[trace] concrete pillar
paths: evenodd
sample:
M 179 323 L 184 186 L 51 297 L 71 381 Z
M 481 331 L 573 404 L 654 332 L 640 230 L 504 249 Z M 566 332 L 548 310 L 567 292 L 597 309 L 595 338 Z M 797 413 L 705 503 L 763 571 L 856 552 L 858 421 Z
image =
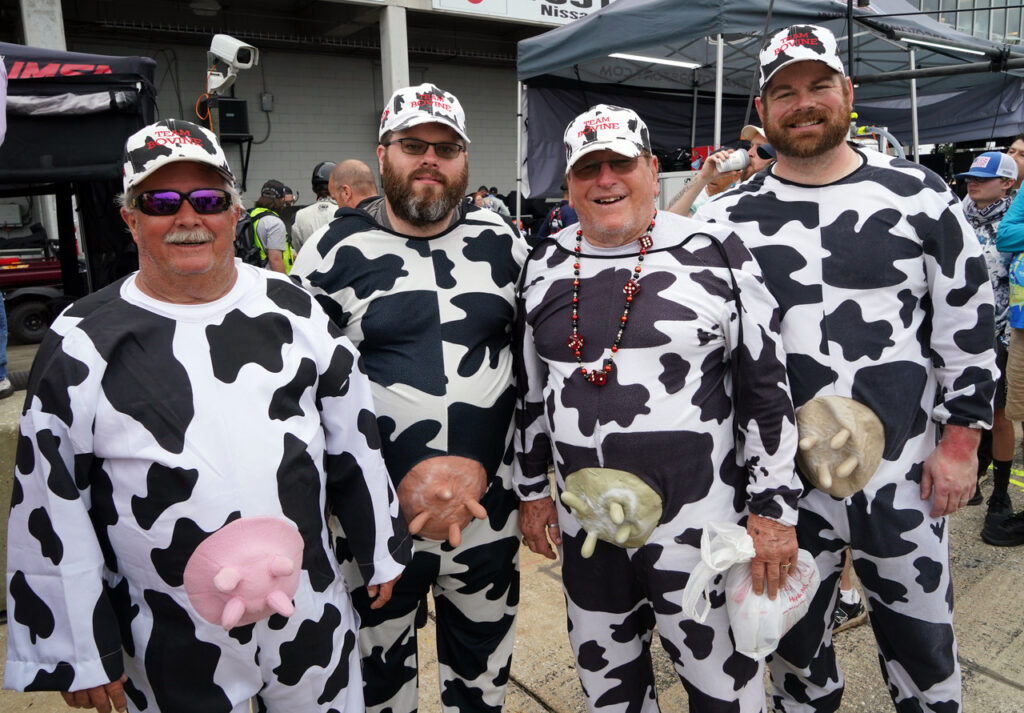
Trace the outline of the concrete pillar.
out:
M 62 11 L 60 0 L 20 0 L 24 36 L 26 45 L 56 50 L 67 50 L 64 31 Z
M 67 49 L 63 23 L 62 9 L 60 0 L 20 0 L 25 45 L 63 51 Z M 55 236 L 59 234 L 57 223 L 55 198 L 50 195 L 37 197 L 39 208 L 39 218 L 48 236 Z
M 397 90 L 410 85 L 409 72 L 406 8 L 387 4 L 381 11 L 380 24 L 382 74 L 382 85 L 384 102 Z

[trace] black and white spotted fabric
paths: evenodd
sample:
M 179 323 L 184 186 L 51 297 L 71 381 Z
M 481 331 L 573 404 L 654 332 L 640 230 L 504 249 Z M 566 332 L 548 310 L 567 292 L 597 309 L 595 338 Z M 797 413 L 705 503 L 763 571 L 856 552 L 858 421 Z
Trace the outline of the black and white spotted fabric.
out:
M 898 710 L 960 711 L 961 686 L 952 623 L 952 586 L 949 574 L 947 520 L 930 516 L 931 502 L 920 499 L 922 465 L 937 443 L 937 423 L 982 428 L 990 424 L 995 381 L 992 293 L 980 247 L 953 194 L 938 176 L 918 165 L 867 150 L 857 171 L 831 185 L 805 186 L 784 181 L 765 171 L 704 207 L 699 215 L 730 224 L 753 252 L 782 311 L 782 336 L 795 406 L 821 395 L 847 395 L 871 407 L 884 424 L 885 442 L 882 465 L 864 490 L 842 501 L 812 489 L 801 503 L 797 538 L 816 558 L 823 582 L 807 616 L 784 638 L 771 664 L 775 705 L 782 711 L 836 711 L 844 683 L 833 652 L 828 626 L 846 545 L 852 548 L 855 568 L 865 590 L 885 676 Z
M 345 523 L 365 580 L 376 584 L 395 578 L 409 559 L 411 542 L 381 457 L 369 383 L 359 367 L 357 353 L 308 294 L 287 280 L 236 261 L 239 277 L 228 295 L 208 304 L 173 306 L 140 293 L 132 276 L 76 302 L 55 321 L 34 362 L 22 420 L 9 531 L 6 686 L 22 690 L 75 690 L 101 685 L 128 673 L 127 692 L 132 711 L 248 711 L 251 696 L 267 711 L 363 711 L 356 645 L 357 620 L 329 541 L 325 507 Z M 183 587 L 184 566 L 199 544 L 230 522 L 259 517 L 277 518 L 299 529 L 304 549 L 294 613 L 226 630 L 199 617 Z
M 700 535 L 708 522 L 737 522 L 750 512 L 794 525 L 801 484 L 794 470 L 796 429 L 779 338 L 777 306 L 763 285 L 757 265 L 734 233 L 669 213 L 659 213 L 623 338 L 606 385 L 597 387 L 582 376 L 567 340 L 571 332 L 571 305 L 576 224 L 539 245 L 526 265 L 522 291 L 523 368 L 521 418 L 526 430 L 516 437 L 515 490 L 524 501 L 550 496 L 547 463 L 554 462 L 558 494 L 564 491 L 566 475 L 585 467 L 617 468 L 637 475 L 660 495 L 665 506 L 658 524 L 645 545 L 627 550 L 600 540 L 591 559 L 579 555 L 585 535 L 575 517 L 556 499 L 564 545 L 562 570 L 570 637 L 590 711 L 657 711 L 648 647 L 655 624 L 690 697 L 693 710 L 763 710 L 762 663 L 734 652 L 722 588 L 718 592 L 704 625 L 682 616 L 680 601 L 688 576 L 700 559 Z M 607 250 L 584 244 L 579 293 L 579 332 L 584 336 L 583 363 L 593 369 L 609 356 L 623 309 L 623 287 L 637 263 L 637 243 Z M 736 446 L 735 427 L 744 435 L 743 446 Z
M 515 286 L 528 248 L 497 214 L 471 207 L 462 219 L 430 239 L 405 236 L 376 225 L 367 214 L 341 216 L 332 222 L 324 235 L 301 252 L 291 273 L 310 289 L 359 350 L 371 382 L 388 470 L 396 484 L 414 465 L 430 457 L 453 454 L 481 462 L 490 484 L 482 501 L 489 518 L 470 523 L 458 548 L 417 537 L 414 560 L 398 583 L 392 601 L 380 610 L 370 610 L 367 602 L 355 599 L 363 622 L 360 637 L 368 711 L 410 712 L 417 708 L 415 610 L 432 588 L 437 608 L 437 630 L 443 711 L 502 711 L 514 638 L 514 619 L 518 597 L 518 502 L 511 488 L 511 441 L 514 394 L 511 345 Z

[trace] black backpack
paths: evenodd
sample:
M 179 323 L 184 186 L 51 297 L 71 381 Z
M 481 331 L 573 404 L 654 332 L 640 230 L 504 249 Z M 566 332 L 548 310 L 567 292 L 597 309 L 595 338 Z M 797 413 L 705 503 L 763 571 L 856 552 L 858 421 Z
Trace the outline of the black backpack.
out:
M 261 250 L 255 239 L 255 222 L 250 212 L 243 211 L 236 225 L 234 244 L 235 253 L 243 262 L 260 267 L 266 267 L 267 259 L 261 257 Z

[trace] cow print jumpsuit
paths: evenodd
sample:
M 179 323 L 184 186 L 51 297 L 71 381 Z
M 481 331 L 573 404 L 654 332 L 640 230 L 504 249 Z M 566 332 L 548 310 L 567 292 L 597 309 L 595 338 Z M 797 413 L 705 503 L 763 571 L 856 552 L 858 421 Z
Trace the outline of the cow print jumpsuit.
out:
M 375 611 L 357 591 L 354 601 L 361 617 L 360 642 L 368 712 L 409 713 L 417 709 L 417 612 L 423 612 L 428 591 L 434 596 L 442 711 L 454 713 L 499 713 L 503 708 L 514 641 L 514 623 L 519 594 L 517 501 L 511 489 L 511 441 L 514 394 L 511 345 L 515 284 L 528 249 L 497 214 L 471 207 L 440 234 L 425 239 L 401 235 L 379 225 L 366 214 L 351 211 L 332 222 L 326 233 L 304 247 L 291 274 L 302 280 L 357 347 L 371 381 L 386 462 L 396 486 L 414 465 L 432 456 L 453 455 L 477 460 L 485 469 L 489 486 L 481 501 L 489 518 L 473 521 L 464 529 L 459 547 L 416 536 L 414 555 L 387 605 Z M 384 197 L 367 206 L 373 215 L 382 214 Z M 345 537 L 338 537 L 339 556 L 345 558 Z
M 187 306 L 160 302 L 139 292 L 134 275 L 77 301 L 55 321 L 34 362 L 22 420 L 9 531 L 6 687 L 22 690 L 77 690 L 103 685 L 125 674 L 130 711 L 246 713 L 254 696 L 258 711 L 362 713 L 363 707 L 356 645 L 357 619 L 329 539 L 325 507 L 349 527 L 364 577 L 373 584 L 394 579 L 408 560 L 411 542 L 381 459 L 369 383 L 358 367 L 356 352 L 307 293 L 284 277 L 237 262 L 238 277 L 231 291 L 214 302 Z M 255 517 L 275 517 L 298 528 L 304 547 L 293 616 L 278 615 L 227 630 L 198 616 L 182 584 L 185 565 L 199 544 L 228 523 Z
M 877 641 L 884 678 L 898 710 L 960 711 L 961 683 L 953 625 L 953 592 L 949 569 L 947 517 L 930 517 L 931 500 L 920 499 L 922 464 L 937 444 L 938 423 L 983 429 L 991 422 L 994 387 L 993 296 L 980 246 L 956 199 L 943 180 L 921 165 L 862 150 L 860 169 L 828 186 L 806 186 L 779 179 L 768 169 L 705 207 L 699 215 L 730 225 L 738 232 L 763 268 L 766 283 L 782 309 L 782 336 L 795 406 L 819 395 L 849 396 L 869 406 L 882 421 L 886 437 L 882 463 L 864 490 L 842 501 L 812 488 L 801 502 L 798 535 L 801 546 L 816 556 L 823 582 L 807 616 L 784 638 L 771 664 L 775 707 L 787 713 L 837 711 L 844 688 L 828 625 L 837 592 L 844 549 L 851 547 Z
M 801 486 L 794 469 L 796 430 L 779 337 L 776 305 L 762 283 L 757 265 L 737 237 L 727 230 L 664 212 L 658 214 L 624 335 L 606 385 L 597 386 L 585 380 L 566 341 L 571 332 L 571 307 L 576 224 L 538 245 L 524 269 L 520 313 L 523 319 L 522 435 L 517 437 L 516 490 L 522 500 L 550 497 L 547 464 L 554 461 L 558 494 L 564 491 L 566 476 L 584 467 L 603 467 L 633 472 L 663 499 L 662 517 L 644 546 L 626 549 L 600 540 L 592 557 L 583 559 L 580 552 L 586 534 L 571 512 L 556 498 L 563 541 L 562 571 L 570 640 L 589 710 L 604 713 L 652 713 L 658 710 L 649 648 L 654 626 L 687 691 L 692 711 L 760 712 L 764 709 L 763 662 L 735 652 L 725 602 L 723 581 L 712 592 L 710 615 L 702 625 L 681 613 L 682 590 L 699 559 L 701 533 L 708 522 L 740 522 L 749 512 L 793 525 Z M 582 360 L 589 370 L 609 356 L 624 307 L 623 287 L 638 261 L 636 242 L 617 248 L 597 248 L 585 242 L 580 266 L 579 331 L 584 337 Z M 737 445 L 736 428 L 742 433 L 744 445 Z

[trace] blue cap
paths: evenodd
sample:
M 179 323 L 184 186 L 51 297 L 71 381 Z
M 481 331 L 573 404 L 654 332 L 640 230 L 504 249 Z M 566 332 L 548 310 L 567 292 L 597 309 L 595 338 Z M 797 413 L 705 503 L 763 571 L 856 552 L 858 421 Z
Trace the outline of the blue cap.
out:
M 982 153 L 974 159 L 969 170 L 956 175 L 957 179 L 976 177 L 985 179 L 1000 178 L 1016 180 L 1018 173 L 1017 163 L 1007 154 L 995 151 Z

